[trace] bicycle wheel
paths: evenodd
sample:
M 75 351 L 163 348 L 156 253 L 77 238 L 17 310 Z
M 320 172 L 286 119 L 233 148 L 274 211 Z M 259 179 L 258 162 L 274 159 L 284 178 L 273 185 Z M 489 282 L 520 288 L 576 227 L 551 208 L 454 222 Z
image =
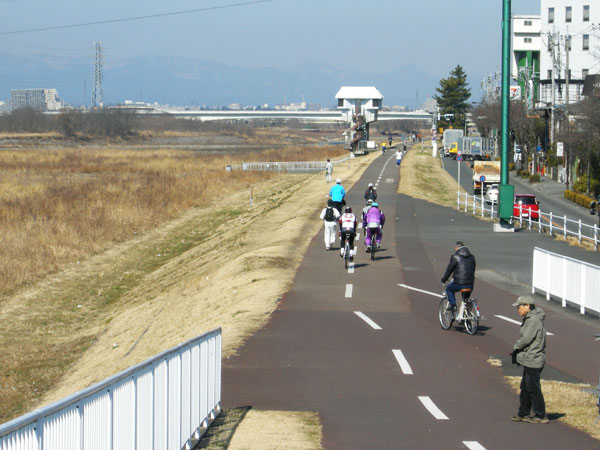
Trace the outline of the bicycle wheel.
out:
M 348 242 L 347 241 L 344 250 L 344 265 L 346 270 L 348 269 L 350 256 L 350 250 Z
M 373 233 L 371 239 L 371 243 L 370 247 L 371 249 L 370 256 L 372 261 L 376 260 L 375 259 L 376 245 L 376 238 L 374 234 Z
M 468 334 L 472 335 L 476 333 L 479 323 L 479 312 L 476 304 L 474 300 L 469 302 L 465 305 L 465 309 L 464 313 L 465 317 L 464 322 L 465 329 Z
M 445 330 L 449 329 L 452 325 L 454 320 L 454 316 L 452 311 L 448 310 L 449 303 L 447 297 L 444 296 L 440 301 L 439 306 L 439 310 L 438 312 L 441 328 Z

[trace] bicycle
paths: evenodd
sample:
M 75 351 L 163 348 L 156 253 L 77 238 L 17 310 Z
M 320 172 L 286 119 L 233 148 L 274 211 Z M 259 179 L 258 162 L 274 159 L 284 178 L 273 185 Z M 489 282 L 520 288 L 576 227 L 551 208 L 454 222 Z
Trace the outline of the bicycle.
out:
M 440 324 L 442 329 L 447 330 L 450 328 L 455 320 L 462 324 L 469 335 L 474 335 L 478 328 L 480 319 L 481 319 L 479 308 L 476 299 L 470 297 L 473 289 L 467 288 L 460 290 L 462 297 L 462 301 L 458 313 L 449 309 L 449 304 L 445 290 L 439 304 L 438 312 Z
M 346 235 L 344 250 L 344 267 L 346 270 L 348 269 L 350 260 L 352 256 L 352 251 L 350 248 L 349 239 Z
M 376 236 L 376 232 L 379 229 L 375 228 L 371 228 L 370 252 L 370 257 L 373 262 L 375 259 L 375 253 L 377 249 Z

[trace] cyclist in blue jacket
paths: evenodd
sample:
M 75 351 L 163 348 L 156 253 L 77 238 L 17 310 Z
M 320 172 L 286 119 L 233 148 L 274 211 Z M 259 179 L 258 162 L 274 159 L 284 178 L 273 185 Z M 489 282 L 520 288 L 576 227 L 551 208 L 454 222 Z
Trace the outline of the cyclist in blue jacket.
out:
M 341 180 L 338 178 L 335 185 L 331 187 L 329 194 L 334 205 L 333 206 L 339 211 L 343 211 L 342 207 L 345 203 L 344 198 L 346 194 L 344 187 L 341 184 Z

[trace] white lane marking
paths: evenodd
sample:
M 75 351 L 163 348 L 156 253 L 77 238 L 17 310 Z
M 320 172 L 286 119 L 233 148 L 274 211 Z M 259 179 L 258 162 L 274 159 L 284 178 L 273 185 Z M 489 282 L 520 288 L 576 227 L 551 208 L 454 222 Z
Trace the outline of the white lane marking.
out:
M 353 285 L 351 284 L 346 284 L 346 288 L 345 295 L 346 298 L 351 298 L 352 296 Z
M 348 272 L 349 274 L 353 274 L 355 269 L 355 263 L 353 262 L 349 262 L 348 268 Z
M 403 284 L 398 284 L 398 286 L 408 289 L 423 293 L 434 296 L 440 298 L 441 298 L 444 296 L 439 294 L 428 291 L 422 290 L 418 288 L 413 287 Z
M 484 447 L 476 441 L 463 441 L 462 443 L 470 450 L 486 450 L 485 447 Z
M 362 222 L 358 224 L 358 228 L 361 229 L 362 229 L 363 225 L 362 226 Z
M 404 356 L 401 350 L 397 349 L 392 350 L 392 351 L 396 359 L 399 364 L 402 371 L 405 375 L 411 375 L 414 373 L 413 372 L 408 362 Z
M 499 318 L 506 321 L 516 324 L 520 326 L 521 324 L 521 322 L 509 318 L 501 315 L 495 315 L 495 317 Z M 554 336 L 554 334 L 547 331 L 546 330 L 546 334 L 550 336 Z
M 360 311 L 354 311 L 355 314 L 363 320 L 374 329 L 377 330 L 381 330 L 383 329 L 372 320 Z
M 450 420 L 432 401 L 429 396 L 418 396 L 419 399 L 425 408 L 438 420 Z

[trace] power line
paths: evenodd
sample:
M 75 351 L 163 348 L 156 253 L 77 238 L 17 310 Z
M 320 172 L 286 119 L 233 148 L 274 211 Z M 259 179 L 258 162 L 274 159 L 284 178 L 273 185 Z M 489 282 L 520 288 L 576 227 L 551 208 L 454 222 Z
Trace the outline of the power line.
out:
M 257 0 L 247 2 L 217 6 L 180 11 L 133 17 L 107 20 L 74 24 L 58 26 L 39 28 L 1 32 L 0 35 L 5 35 L 29 33 L 34 32 L 83 27 L 88 26 L 130 21 L 143 20 L 153 18 L 180 15 L 222 9 L 232 8 L 236 7 L 252 5 L 274 1 L 275 0 Z

